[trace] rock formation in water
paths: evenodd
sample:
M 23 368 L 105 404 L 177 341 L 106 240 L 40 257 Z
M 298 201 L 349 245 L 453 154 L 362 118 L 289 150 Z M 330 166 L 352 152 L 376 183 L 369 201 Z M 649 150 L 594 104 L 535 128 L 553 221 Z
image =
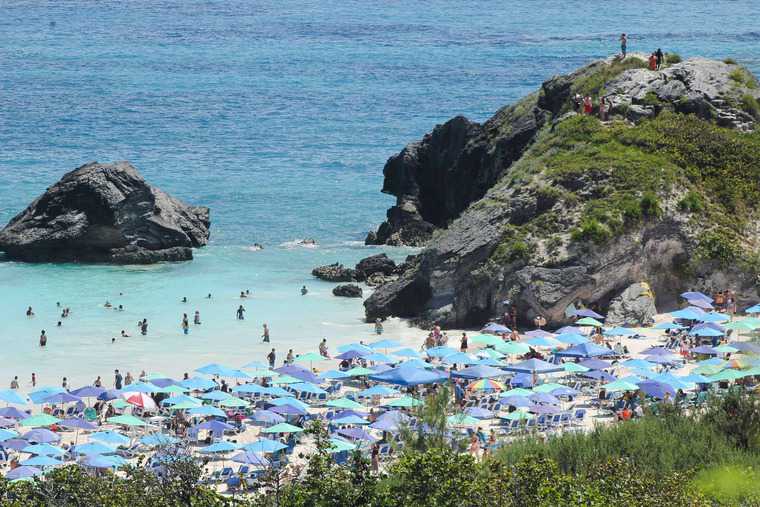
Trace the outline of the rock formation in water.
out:
M 334 296 L 354 298 L 361 298 L 363 294 L 362 289 L 358 285 L 352 284 L 344 284 L 342 285 L 338 285 L 333 288 L 332 292 Z
M 760 269 L 760 134 L 754 130 L 760 118 L 758 80 L 740 65 L 697 58 L 667 65 L 660 71 L 648 70 L 644 61 L 634 56 L 622 61 L 611 59 L 595 62 L 568 75 L 547 80 L 539 91 L 498 112 L 482 126 L 457 117 L 406 148 L 386 164 L 383 191 L 397 196 L 397 205 L 388 212 L 388 220 L 367 240 L 380 243 L 426 245 L 420 254 L 408 262 L 400 279 L 377 288 L 365 303 L 367 320 L 394 315 L 452 326 L 477 325 L 504 312 L 503 300 L 512 301 L 526 320 L 542 314 L 552 326 L 566 322 L 565 311 L 571 304 L 597 304 L 600 308 L 623 312 L 631 295 L 621 295 L 631 285 L 647 281 L 661 310 L 675 308 L 680 291 L 735 289 L 741 302 L 757 298 Z M 594 114 L 579 115 L 574 106 L 576 95 L 594 97 Z M 599 120 L 598 97 L 605 96 L 608 106 L 603 122 Z
M 193 259 L 192 249 L 206 245 L 208 240 L 210 223 L 208 208 L 187 205 L 147 183 L 135 168 L 128 162 L 105 164 L 92 162 L 70 172 L 10 221 L 0 233 L 0 249 L 11 259 L 32 262 L 87 262 L 125 264 L 146 264 L 164 261 L 183 261 Z

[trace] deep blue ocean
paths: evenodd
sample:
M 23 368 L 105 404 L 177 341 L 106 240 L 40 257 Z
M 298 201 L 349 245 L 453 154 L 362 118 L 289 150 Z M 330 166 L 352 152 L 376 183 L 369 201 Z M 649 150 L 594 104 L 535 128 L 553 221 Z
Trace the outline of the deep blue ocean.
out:
M 212 208 L 212 242 L 190 263 L 144 267 L 0 264 L 0 385 L 16 373 L 24 380 L 35 370 L 45 383 L 58 383 L 62 374 L 86 381 L 94 373 L 105 375 L 115 367 L 178 372 L 213 360 L 238 365 L 266 354 L 258 339 L 263 321 L 269 323 L 277 350 L 312 350 L 323 336 L 336 343 L 368 338 L 370 329 L 361 322 L 361 301 L 333 298 L 330 285 L 314 281 L 309 274 L 312 266 L 339 260 L 348 264 L 381 249 L 360 246 L 367 231 L 379 224 L 393 199 L 380 193 L 385 159 L 457 113 L 479 121 L 539 86 L 543 80 L 618 51 L 619 32 L 630 33 L 629 51 L 673 50 L 684 56 L 730 57 L 760 72 L 760 26 L 756 23 L 757 0 L 608 1 L 604 2 L 529 0 L 520 2 L 270 1 L 0 1 L 0 222 L 5 223 L 66 172 L 89 161 L 129 160 L 152 182 L 178 198 Z M 205 323 L 186 337 L 179 332 L 180 315 L 200 309 Z M 255 298 L 245 301 L 249 318 L 241 324 L 233 319 L 240 289 L 252 289 Z M 151 336 L 110 341 L 123 328 L 133 335 L 140 318 L 151 321 Z M 318 249 L 289 248 L 283 244 L 304 236 L 318 239 Z M 73 310 L 59 329 L 57 301 Z M 47 350 L 40 350 L 36 341 L 42 328 L 50 334 Z M 102 308 L 105 300 L 126 306 L 123 313 Z M 304 283 L 312 290 L 305 299 L 297 292 Z M 255 242 L 266 245 L 260 253 L 246 249 Z M 23 317 L 28 305 L 34 306 L 36 318 Z M 408 251 L 387 249 L 400 260 Z M 201 300 L 212 291 L 213 301 Z

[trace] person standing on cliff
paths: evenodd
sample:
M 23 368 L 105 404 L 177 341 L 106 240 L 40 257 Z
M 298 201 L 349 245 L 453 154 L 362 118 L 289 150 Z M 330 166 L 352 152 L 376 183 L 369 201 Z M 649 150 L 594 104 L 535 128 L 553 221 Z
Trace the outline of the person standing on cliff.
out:
M 656 59 L 656 70 L 660 70 L 664 59 L 664 55 L 661 49 L 659 47 L 655 53 Z
M 627 45 L 628 39 L 626 33 L 622 33 L 619 40 L 620 40 L 621 47 L 622 59 L 625 59 L 627 55 Z

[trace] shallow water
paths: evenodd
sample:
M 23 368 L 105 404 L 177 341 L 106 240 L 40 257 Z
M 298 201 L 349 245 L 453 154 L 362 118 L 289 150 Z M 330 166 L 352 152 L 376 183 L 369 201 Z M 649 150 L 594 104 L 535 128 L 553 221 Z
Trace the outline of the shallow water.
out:
M 4 223 L 65 172 L 88 161 L 131 160 L 151 182 L 187 201 L 212 207 L 212 243 L 193 262 L 144 268 L 0 263 L 0 383 L 17 373 L 24 379 L 35 370 L 44 382 L 57 383 L 62 375 L 85 381 L 94 373 L 105 375 L 116 366 L 131 370 L 160 369 L 172 374 L 214 360 L 237 365 L 264 356 L 266 348 L 258 342 L 262 322 L 269 322 L 277 349 L 314 347 L 322 336 L 341 342 L 370 331 L 361 321 L 361 301 L 332 298 L 329 285 L 313 281 L 308 274 L 312 266 L 337 260 L 349 263 L 378 250 L 356 246 L 379 223 L 392 199 L 379 193 L 386 158 L 456 113 L 483 121 L 500 107 L 535 89 L 545 78 L 617 51 L 617 33 L 630 32 L 629 51 L 650 51 L 658 47 L 684 55 L 731 56 L 757 72 L 760 68 L 760 36 L 754 18 L 757 2 L 672 1 L 608 2 L 594 7 L 583 1 L 477 2 L 299 2 L 283 1 L 53 2 L 5 0 L 0 7 L 0 222 Z M 186 337 L 179 332 L 181 314 L 199 309 L 205 323 Z M 150 337 L 110 341 L 122 328 L 134 335 L 136 320 L 146 317 L 151 323 Z M 233 319 L 240 289 L 254 291 L 244 324 Z M 280 248 L 282 242 L 313 236 L 324 246 L 314 250 Z M 72 308 L 72 315 L 58 330 L 56 301 Z M 51 335 L 45 351 L 36 346 L 42 327 Z M 126 305 L 124 313 L 102 308 L 104 300 Z M 26 320 L 23 309 L 33 305 L 38 317 Z M 245 249 L 255 242 L 266 244 L 262 253 Z M 297 292 L 304 283 L 313 290 L 305 299 Z M 210 291 L 215 297 L 209 302 L 201 298 Z M 400 259 L 408 252 L 390 252 Z

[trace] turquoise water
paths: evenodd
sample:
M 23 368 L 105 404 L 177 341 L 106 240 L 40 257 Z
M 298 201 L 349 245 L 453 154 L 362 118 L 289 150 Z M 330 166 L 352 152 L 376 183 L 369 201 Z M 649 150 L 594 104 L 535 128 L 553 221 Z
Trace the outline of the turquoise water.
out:
M 0 5 L 0 218 L 4 223 L 65 172 L 90 160 L 130 160 L 152 182 L 180 198 L 212 208 L 212 243 L 190 263 L 145 268 L 0 264 L 0 384 L 15 373 L 26 379 L 32 371 L 54 384 L 63 374 L 83 381 L 118 367 L 134 371 L 159 368 L 173 374 L 214 359 L 235 365 L 264 356 L 266 348 L 257 342 L 262 322 L 269 322 L 277 350 L 313 348 L 323 335 L 336 343 L 368 336 L 369 328 L 360 322 L 361 303 L 331 297 L 330 286 L 310 279 L 311 266 L 337 260 L 349 263 L 378 250 L 356 245 L 382 218 L 392 199 L 379 193 L 385 159 L 456 113 L 483 121 L 499 107 L 533 90 L 543 79 L 617 51 L 617 33 L 630 32 L 629 51 L 650 51 L 658 47 L 685 55 L 729 56 L 760 71 L 760 33 L 753 17 L 758 2 L 671 1 L 609 2 L 594 6 L 582 1 L 469 2 L 245 1 L 96 2 L 4 0 Z M 200 310 L 205 324 L 185 338 L 178 329 L 182 312 Z M 152 323 L 150 337 L 110 341 L 123 328 L 134 335 L 136 321 L 145 317 Z M 254 290 L 245 323 L 233 320 L 240 289 Z M 302 237 L 315 237 L 322 246 L 314 250 L 284 248 L 278 245 Z M 72 308 L 72 315 L 58 330 L 56 301 Z M 43 351 L 35 345 L 41 328 L 49 331 L 49 346 Z M 99 308 L 105 300 L 126 305 L 124 313 Z M 267 246 L 263 253 L 246 250 L 254 241 Z M 26 320 L 23 309 L 33 305 L 38 317 Z M 297 293 L 303 283 L 313 288 L 307 299 Z M 215 294 L 211 302 L 201 299 L 208 292 Z M 400 259 L 408 252 L 389 250 Z

